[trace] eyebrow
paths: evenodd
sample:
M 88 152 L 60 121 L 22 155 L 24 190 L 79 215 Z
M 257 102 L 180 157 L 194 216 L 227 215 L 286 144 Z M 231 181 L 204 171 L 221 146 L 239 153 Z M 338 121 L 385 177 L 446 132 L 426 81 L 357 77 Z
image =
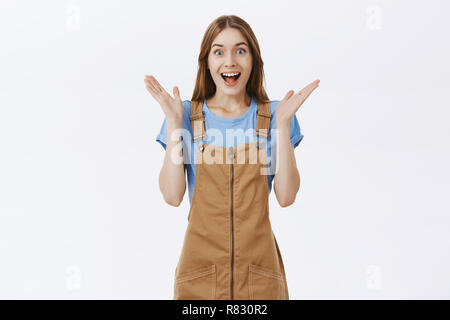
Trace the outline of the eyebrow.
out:
M 243 42 L 238 42 L 240 43 L 235 44 L 235 46 L 244 45 L 246 45 L 248 47 L 247 43 Z M 225 45 L 214 43 L 216 44 L 213 44 L 211 48 L 213 48 L 215 46 L 223 47 Z

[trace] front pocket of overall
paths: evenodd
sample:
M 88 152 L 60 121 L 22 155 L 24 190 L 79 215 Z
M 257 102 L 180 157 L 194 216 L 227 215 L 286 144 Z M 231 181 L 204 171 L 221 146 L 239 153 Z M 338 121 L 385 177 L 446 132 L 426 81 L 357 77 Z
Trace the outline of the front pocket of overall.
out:
M 199 267 L 188 271 L 177 274 L 175 278 L 174 299 L 191 300 L 215 300 L 216 280 L 216 269 L 215 265 L 207 265 L 205 266 Z
M 282 275 L 270 269 L 263 267 L 257 265 L 249 264 L 249 300 L 275 300 L 284 299 L 284 283 Z

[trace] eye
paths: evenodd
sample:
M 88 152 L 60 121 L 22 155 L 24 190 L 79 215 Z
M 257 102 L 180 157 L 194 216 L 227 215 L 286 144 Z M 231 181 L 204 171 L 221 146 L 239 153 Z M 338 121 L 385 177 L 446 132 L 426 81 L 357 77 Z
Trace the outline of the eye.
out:
M 215 51 L 214 50 L 214 54 L 216 54 L 216 56 L 218 52 L 222 52 L 223 51 L 219 49 Z M 242 50 L 245 54 L 246 50 L 242 48 L 241 48 L 237 49 L 240 50 Z

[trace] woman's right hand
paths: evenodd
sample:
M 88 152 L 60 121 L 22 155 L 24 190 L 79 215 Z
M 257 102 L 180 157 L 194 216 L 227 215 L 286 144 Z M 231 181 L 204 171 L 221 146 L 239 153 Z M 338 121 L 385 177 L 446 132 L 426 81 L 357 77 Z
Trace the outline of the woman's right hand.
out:
M 171 120 L 177 120 L 182 119 L 184 109 L 182 103 L 179 90 L 177 86 L 173 87 L 173 92 L 174 98 L 161 86 L 154 76 L 150 75 L 150 76 L 146 75 L 144 80 L 147 89 L 153 97 L 161 106 L 166 117 L 168 121 Z

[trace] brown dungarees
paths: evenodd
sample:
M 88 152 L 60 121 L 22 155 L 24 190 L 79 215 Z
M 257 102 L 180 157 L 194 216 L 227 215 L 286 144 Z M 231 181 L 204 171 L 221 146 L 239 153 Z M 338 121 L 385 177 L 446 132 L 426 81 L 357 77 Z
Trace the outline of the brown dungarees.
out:
M 222 300 L 243 299 L 289 299 L 286 278 L 281 254 L 269 220 L 269 198 L 267 176 L 267 158 L 264 140 L 259 142 L 259 136 L 268 137 L 271 116 L 269 103 L 258 104 L 256 133 L 258 141 L 230 147 L 201 143 L 196 151 L 196 173 L 194 193 L 188 217 L 188 224 L 180 257 L 175 271 L 174 292 L 174 299 L 218 299 Z M 204 138 L 206 131 L 202 102 L 191 101 L 191 119 L 194 141 Z

